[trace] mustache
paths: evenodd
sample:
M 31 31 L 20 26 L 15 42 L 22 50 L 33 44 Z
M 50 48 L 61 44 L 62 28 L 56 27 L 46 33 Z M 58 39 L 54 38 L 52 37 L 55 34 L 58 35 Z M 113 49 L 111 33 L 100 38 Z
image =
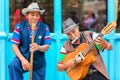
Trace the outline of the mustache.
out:
M 72 44 L 80 38 L 76 37 L 74 38 L 73 38 L 71 42 Z

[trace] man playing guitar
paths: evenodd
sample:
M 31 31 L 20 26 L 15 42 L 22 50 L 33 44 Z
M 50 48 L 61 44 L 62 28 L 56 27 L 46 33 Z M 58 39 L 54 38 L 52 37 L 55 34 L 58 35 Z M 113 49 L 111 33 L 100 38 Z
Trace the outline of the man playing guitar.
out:
M 79 29 L 80 26 L 74 22 L 71 18 L 68 18 L 67 20 L 63 22 L 63 33 L 67 35 L 69 39 L 65 42 L 61 49 L 61 50 L 58 63 L 57 66 L 57 67 L 59 71 L 63 71 L 65 70 L 70 78 L 72 79 L 70 80 L 109 80 L 108 74 L 105 67 L 103 60 L 99 52 L 101 50 L 103 51 L 105 49 L 110 50 L 112 49 L 112 45 L 102 38 L 100 37 L 98 37 L 94 39 L 94 37 L 97 33 L 89 31 L 80 32 Z M 82 54 L 84 53 L 79 54 L 78 56 L 74 56 L 73 60 L 72 58 L 68 59 L 70 60 L 65 61 L 65 58 L 68 55 L 73 53 L 71 52 L 74 52 L 78 50 L 78 46 L 84 43 L 91 43 L 92 41 L 96 41 L 94 42 L 95 44 L 92 48 L 91 52 L 93 52 L 95 56 L 95 61 L 90 64 L 89 63 L 88 71 L 86 68 L 86 73 L 85 75 L 84 74 L 85 71 L 85 70 L 82 70 L 81 73 L 77 73 L 79 72 L 79 68 L 77 71 L 76 65 L 77 63 L 78 65 L 77 66 L 81 67 L 82 64 L 83 64 L 85 64 L 80 62 L 85 61 L 84 60 L 84 59 L 89 58 L 92 56 L 86 57 Z M 81 76 L 78 78 L 75 77 L 77 76 Z M 66 58 L 67 59 L 72 56 L 70 56 Z M 83 78 L 81 75 L 82 75 L 83 75 L 85 76 Z M 79 63 L 81 63 L 81 64 L 79 66 Z M 75 75 L 75 72 L 77 74 Z M 84 50 L 84 48 L 82 49 L 83 50 Z M 80 58 L 75 58 L 78 57 Z M 84 52 L 86 51 L 84 51 L 82 51 Z M 76 69 L 74 69 L 75 67 Z

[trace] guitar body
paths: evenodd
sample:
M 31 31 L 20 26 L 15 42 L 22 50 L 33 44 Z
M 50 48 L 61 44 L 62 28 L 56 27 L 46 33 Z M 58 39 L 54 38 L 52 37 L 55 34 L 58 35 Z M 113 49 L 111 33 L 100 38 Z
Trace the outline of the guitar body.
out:
M 76 68 L 69 68 L 66 70 L 67 74 L 71 79 L 72 80 L 81 80 L 85 78 L 88 72 L 89 66 L 96 61 L 96 59 L 93 52 L 93 49 L 89 51 L 87 55 L 86 55 L 84 60 L 80 62 L 77 66 L 74 67 Z M 87 43 L 82 43 L 84 44 L 79 45 L 77 49 L 75 49 L 77 50 L 73 52 L 66 55 L 64 59 L 63 64 L 70 60 L 70 59 L 74 59 L 75 56 L 79 54 L 78 53 L 83 51 L 88 45 Z
M 70 80 L 83 80 L 86 76 L 88 72 L 89 66 L 96 61 L 96 56 L 95 58 L 93 51 L 94 53 L 94 48 L 93 48 L 95 44 L 94 39 L 90 44 L 84 43 L 79 45 L 75 51 L 66 55 L 64 59 L 63 64 L 70 60 L 71 59 L 75 59 L 76 55 L 78 59 L 80 55 L 79 52 L 80 54 L 80 52 L 84 54 L 83 56 L 86 58 L 83 60 L 73 68 L 70 68 L 70 67 L 67 69 L 66 70 L 67 75 L 72 79 Z M 104 36 L 103 35 L 107 34 L 111 31 L 116 28 L 117 25 L 116 22 L 112 22 L 108 24 L 102 29 L 101 33 L 95 38 L 100 37 Z

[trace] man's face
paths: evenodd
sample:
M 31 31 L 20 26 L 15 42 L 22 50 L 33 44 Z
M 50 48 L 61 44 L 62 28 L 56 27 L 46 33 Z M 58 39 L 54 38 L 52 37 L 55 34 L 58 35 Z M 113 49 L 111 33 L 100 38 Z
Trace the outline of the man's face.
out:
M 79 27 L 78 27 L 74 28 L 74 29 L 67 33 L 67 36 L 70 37 L 68 38 L 72 40 L 77 37 L 79 38 L 80 36 Z
M 33 24 L 31 23 L 36 23 L 36 25 L 40 17 L 40 13 L 36 11 L 31 11 L 33 12 L 28 12 L 26 15 L 26 16 L 28 20 L 29 25 Z

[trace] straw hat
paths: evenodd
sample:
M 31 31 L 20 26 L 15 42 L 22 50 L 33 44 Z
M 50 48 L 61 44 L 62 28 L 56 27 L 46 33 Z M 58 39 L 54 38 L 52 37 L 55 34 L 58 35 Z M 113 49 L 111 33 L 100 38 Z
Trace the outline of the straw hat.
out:
M 41 13 L 39 14 L 42 14 L 46 11 L 43 9 L 41 10 L 38 5 L 37 3 L 31 3 L 27 8 L 23 8 L 22 11 L 23 14 L 26 15 L 26 13 L 32 11 L 37 11 Z

